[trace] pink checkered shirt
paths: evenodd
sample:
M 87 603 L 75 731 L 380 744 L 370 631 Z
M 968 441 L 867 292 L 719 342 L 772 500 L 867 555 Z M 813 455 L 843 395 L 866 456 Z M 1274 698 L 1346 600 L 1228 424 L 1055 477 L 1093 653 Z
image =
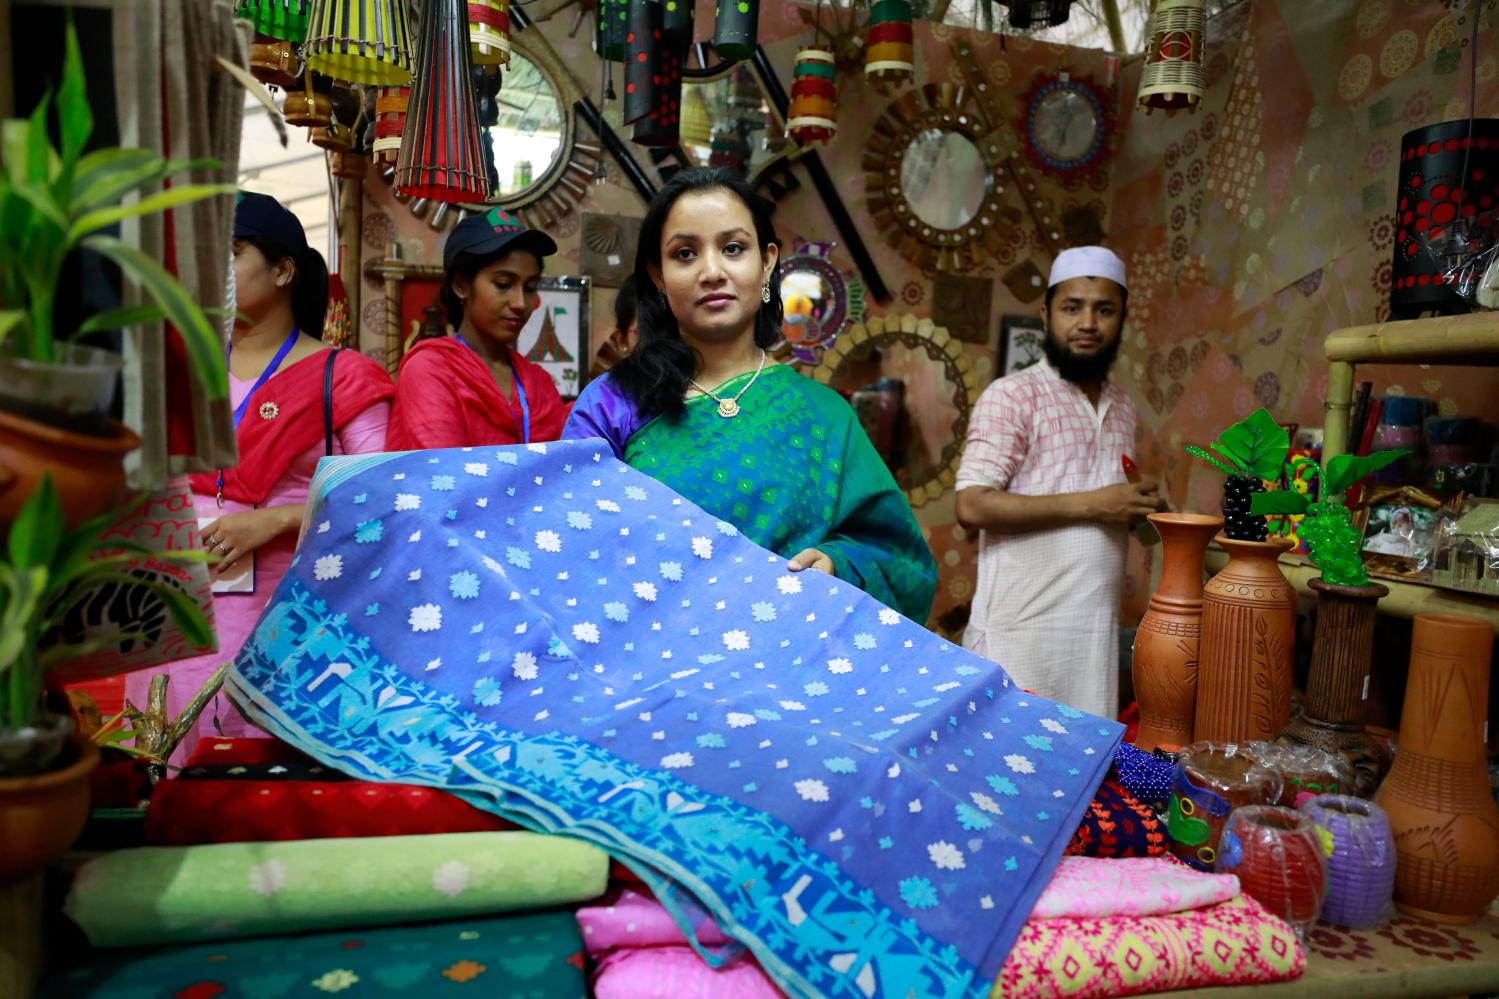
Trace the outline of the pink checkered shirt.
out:
M 970 649 L 1001 664 L 1021 687 L 1110 718 L 1117 712 L 1118 612 L 1127 542 L 1124 525 L 1081 523 L 1045 531 L 1003 535 L 986 531 L 981 535 L 977 582 L 970 624 L 963 643 Z M 1137 417 L 1133 403 L 1120 387 L 1106 382 L 1096 410 L 1083 391 L 1044 362 L 991 383 L 975 405 L 955 488 L 984 487 L 1033 496 L 1084 492 L 1126 481 L 1121 458 L 1133 452 Z

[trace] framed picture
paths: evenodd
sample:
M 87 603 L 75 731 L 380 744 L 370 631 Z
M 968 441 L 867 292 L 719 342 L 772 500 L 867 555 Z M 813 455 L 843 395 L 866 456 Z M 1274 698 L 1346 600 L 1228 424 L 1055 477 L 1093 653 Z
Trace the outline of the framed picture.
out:
M 1002 377 L 1027 368 L 1041 361 L 1044 357 L 1043 342 L 1045 331 L 1043 320 L 1038 316 L 1004 315 L 1001 320 L 996 348 L 997 361 L 996 377 Z

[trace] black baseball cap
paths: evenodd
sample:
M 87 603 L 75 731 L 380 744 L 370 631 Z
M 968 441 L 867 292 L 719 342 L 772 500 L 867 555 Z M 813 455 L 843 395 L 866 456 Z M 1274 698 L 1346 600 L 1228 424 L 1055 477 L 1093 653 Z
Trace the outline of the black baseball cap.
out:
M 558 248 L 554 240 L 544 232 L 524 226 L 501 208 L 495 207 L 484 213 L 466 218 L 453 228 L 444 246 L 444 268 L 450 270 L 460 257 L 492 257 L 504 250 L 523 249 L 532 251 L 539 257 L 545 257 L 556 253 Z
M 294 254 L 301 254 L 308 249 L 304 228 L 298 218 L 274 198 L 264 194 L 240 191 L 237 196 L 233 234 L 235 238 L 262 238 L 270 240 Z

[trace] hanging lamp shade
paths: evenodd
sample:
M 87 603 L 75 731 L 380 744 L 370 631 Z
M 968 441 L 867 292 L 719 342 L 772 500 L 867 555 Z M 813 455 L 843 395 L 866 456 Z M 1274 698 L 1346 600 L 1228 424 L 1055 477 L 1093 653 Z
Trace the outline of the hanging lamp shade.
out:
M 419 199 L 446 202 L 480 202 L 488 200 L 490 192 L 481 152 L 477 108 L 470 77 L 471 70 L 468 25 L 464 0 L 425 0 L 417 60 L 419 70 L 414 81 L 396 163 L 395 190 Z
M 239 0 L 236 9 L 237 16 L 249 21 L 257 33 L 277 39 L 299 43 L 305 39 L 308 33 L 310 0 Z
M 836 133 L 836 80 L 835 59 L 831 52 L 818 49 L 803 49 L 797 55 L 788 111 L 787 127 L 790 137 L 802 145 L 830 141 Z
M 629 5 L 627 0 L 598 0 L 596 9 L 597 27 L 595 42 L 595 52 L 603 59 L 615 62 L 623 62 L 626 57 L 626 40 L 628 33 Z
M 661 0 L 661 24 L 659 36 L 648 49 L 654 95 L 647 115 L 634 121 L 631 140 L 639 145 L 651 147 L 676 147 L 681 141 L 683 101 L 683 70 L 693 36 L 693 4 L 688 0 Z M 626 82 L 628 103 L 630 75 L 627 68 Z
M 383 164 L 392 164 L 396 162 L 411 92 L 411 87 L 393 87 L 380 90 L 376 98 L 374 133 L 372 150 L 376 160 Z
M 621 116 L 622 124 L 630 125 L 648 116 L 656 109 L 663 80 L 662 70 L 667 55 L 662 33 L 663 13 L 662 3 L 657 0 L 631 0 L 629 7 L 629 29 L 626 40 L 625 90 Z
M 910 79 L 914 74 L 914 41 L 912 8 L 909 0 L 876 0 L 872 7 L 865 42 L 865 77 L 879 84 L 895 84 Z
M 752 57 L 757 46 L 757 32 L 759 0 L 719 0 L 717 10 L 713 40 L 714 49 L 721 58 L 727 61 L 740 61 Z
M 508 66 L 511 53 L 509 0 L 468 0 L 468 15 L 472 60 L 475 65 L 490 66 Z
M 313 0 L 304 53 L 308 65 L 316 71 L 351 84 L 386 86 L 409 84 L 412 78 L 411 43 L 405 0 Z
M 1160 0 L 1150 21 L 1150 38 L 1141 75 L 1138 102 L 1143 108 L 1170 110 L 1193 107 L 1201 100 L 1205 90 L 1204 55 L 1204 39 L 1207 19 L 1206 0 Z
M 1042 28 L 1056 26 L 1066 23 L 1070 16 L 1070 7 L 1073 0 L 1009 0 L 1010 11 L 1009 22 L 1012 27 L 1018 29 Z

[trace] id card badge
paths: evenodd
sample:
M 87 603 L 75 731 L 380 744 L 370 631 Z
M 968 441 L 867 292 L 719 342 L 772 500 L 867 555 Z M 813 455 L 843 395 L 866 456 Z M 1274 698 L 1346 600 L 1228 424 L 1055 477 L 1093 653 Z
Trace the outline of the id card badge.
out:
M 240 559 L 233 574 L 213 577 L 211 583 L 212 593 L 217 594 L 250 594 L 255 592 L 255 555 L 253 551 Z M 199 517 L 200 538 L 204 528 L 219 518 L 217 516 Z

